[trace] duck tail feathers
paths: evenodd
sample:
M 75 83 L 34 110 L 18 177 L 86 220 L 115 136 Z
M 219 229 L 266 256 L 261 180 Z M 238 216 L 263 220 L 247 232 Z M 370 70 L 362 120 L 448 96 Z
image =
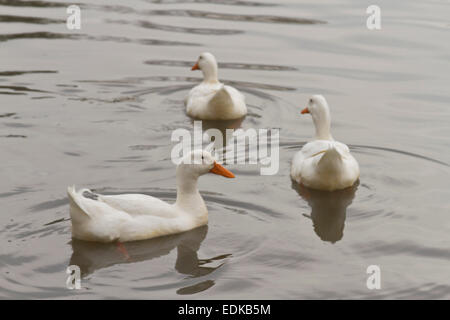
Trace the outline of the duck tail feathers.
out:
M 84 207 L 83 202 L 82 204 L 81 198 L 83 198 L 83 193 L 87 191 L 91 193 L 93 193 L 88 189 L 81 189 L 78 191 L 76 191 L 75 186 L 70 186 L 67 188 L 67 192 L 70 202 L 70 211 L 73 219 L 73 215 L 80 215 L 85 217 L 89 217 L 89 213 L 88 212 Z
M 330 144 L 329 148 L 325 151 L 323 155 L 319 161 L 319 165 L 331 165 L 339 163 L 342 161 L 342 156 L 334 144 Z
M 216 93 L 209 103 L 213 108 L 216 107 L 222 107 L 233 106 L 233 102 L 232 98 L 230 94 L 227 90 L 225 86 L 221 86 L 223 87 L 218 91 Z

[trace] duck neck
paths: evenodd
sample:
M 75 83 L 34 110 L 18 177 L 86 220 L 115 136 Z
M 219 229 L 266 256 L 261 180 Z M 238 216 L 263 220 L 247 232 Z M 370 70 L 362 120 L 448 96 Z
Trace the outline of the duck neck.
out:
M 207 219 L 207 209 L 202 197 L 199 193 L 197 183 L 199 177 L 190 172 L 186 172 L 178 168 L 177 171 L 177 175 L 176 179 L 177 183 L 177 198 L 175 204 L 185 212 L 195 217 L 200 222 L 200 220 Z
M 313 120 L 315 127 L 315 139 L 318 140 L 334 140 L 330 132 L 330 123 L 331 123 L 329 115 L 325 114 L 321 114 L 323 115 L 313 115 Z
M 203 74 L 203 82 L 206 83 L 217 83 L 218 81 L 218 69 L 217 64 L 211 64 L 213 65 L 209 65 L 201 70 Z

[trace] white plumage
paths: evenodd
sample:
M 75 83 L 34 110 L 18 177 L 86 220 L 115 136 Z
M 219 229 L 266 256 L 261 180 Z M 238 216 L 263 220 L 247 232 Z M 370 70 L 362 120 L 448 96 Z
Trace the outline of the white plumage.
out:
M 330 125 L 331 119 L 328 105 L 324 97 L 320 95 L 315 95 L 309 100 L 308 107 L 303 109 L 302 113 L 310 113 L 313 119 L 316 131 L 315 139 L 305 144 L 301 150 L 294 155 L 291 167 L 291 178 L 297 182 L 314 189 L 333 191 L 334 190 L 343 189 L 351 186 L 358 180 L 360 172 L 358 163 L 351 154 L 348 146 L 340 142 L 335 141 L 330 133 Z
M 197 186 L 198 177 L 209 172 L 231 178 L 235 176 L 215 161 L 211 154 L 205 151 L 195 151 L 182 160 L 177 167 L 177 200 L 173 205 L 151 196 L 139 194 L 105 195 L 96 194 L 87 189 L 76 191 L 74 187 L 68 187 L 68 194 L 70 201 L 70 212 L 72 223 L 72 236 L 78 239 L 92 241 L 109 242 L 117 240 L 121 242 L 147 239 L 187 231 L 208 223 L 208 211 L 202 197 L 199 192 Z M 193 162 L 193 159 L 203 159 L 199 162 Z
M 215 57 L 210 53 L 202 53 L 197 62 L 191 70 L 201 70 L 204 78 L 200 84 L 192 88 L 185 99 L 186 111 L 189 116 L 199 119 L 206 120 L 229 120 L 241 118 L 247 114 L 247 108 L 245 102 L 245 97 L 236 89 L 219 82 L 217 73 L 218 69 Z

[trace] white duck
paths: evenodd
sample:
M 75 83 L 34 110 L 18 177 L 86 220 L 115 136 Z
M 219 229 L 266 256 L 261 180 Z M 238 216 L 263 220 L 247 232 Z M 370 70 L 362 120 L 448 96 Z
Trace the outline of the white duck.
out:
M 70 212 L 72 224 L 72 237 L 83 240 L 105 242 L 117 241 L 121 242 L 148 239 L 160 236 L 179 233 L 207 224 L 208 220 L 208 210 L 197 188 L 197 181 L 200 176 L 210 172 L 230 178 L 234 178 L 233 174 L 215 161 L 208 151 L 194 151 L 183 159 L 176 169 L 177 197 L 175 204 L 170 204 L 154 197 L 142 194 L 103 195 L 93 193 L 88 189 L 83 189 L 76 191 L 74 187 L 68 187 L 68 194 L 70 201 Z
M 294 155 L 291 167 L 291 178 L 297 182 L 313 189 L 325 190 L 330 191 L 347 188 L 351 186 L 358 180 L 360 172 L 358 163 L 350 153 L 348 146 L 334 140 L 330 133 L 330 113 L 328 105 L 325 99 L 322 95 L 314 95 L 310 99 L 307 107 L 302 110 L 301 114 L 310 113 L 313 119 L 316 132 L 314 140 L 305 144 L 301 150 Z
M 192 68 L 192 70 L 202 70 L 204 80 L 198 85 L 191 89 L 188 95 L 185 99 L 186 110 L 188 115 L 194 118 L 205 120 L 229 120 L 241 118 L 247 114 L 247 109 L 244 95 L 234 88 L 223 84 L 218 81 L 218 66 L 215 58 L 211 53 L 205 52 L 200 55 L 197 62 Z

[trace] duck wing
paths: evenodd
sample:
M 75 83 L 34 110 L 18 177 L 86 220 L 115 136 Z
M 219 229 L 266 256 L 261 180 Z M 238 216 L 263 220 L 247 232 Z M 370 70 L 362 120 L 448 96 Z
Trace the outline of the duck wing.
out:
M 75 216 L 81 219 L 103 216 L 105 217 L 115 215 L 125 218 L 134 217 L 145 215 L 150 216 L 156 216 L 168 218 L 175 216 L 175 210 L 173 210 L 173 206 L 157 198 L 151 196 L 139 194 L 105 195 L 97 194 L 88 189 L 83 189 L 76 191 L 74 187 L 68 187 L 68 194 L 71 204 L 71 212 L 75 213 Z
M 124 212 L 131 216 L 149 215 L 162 217 L 165 218 L 171 218 L 176 216 L 173 206 L 162 200 L 148 195 L 140 194 L 122 194 L 120 195 L 99 195 L 99 200 L 105 203 L 109 206 L 113 208 Z

